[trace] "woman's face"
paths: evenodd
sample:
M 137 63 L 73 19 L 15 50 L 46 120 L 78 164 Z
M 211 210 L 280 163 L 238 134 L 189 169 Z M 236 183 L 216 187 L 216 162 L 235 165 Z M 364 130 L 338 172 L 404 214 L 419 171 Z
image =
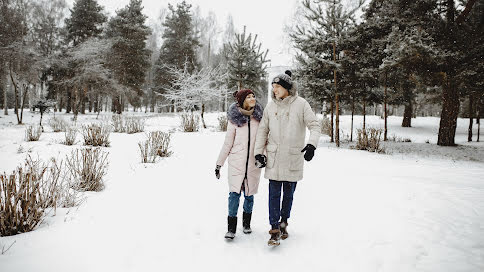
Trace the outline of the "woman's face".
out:
M 249 109 L 255 107 L 256 102 L 256 98 L 255 98 L 254 94 L 248 94 L 245 99 L 244 102 L 244 108 Z
M 273 83 L 272 85 L 273 89 L 274 90 L 272 90 L 276 99 L 286 98 L 288 96 L 288 92 L 285 88 L 280 85 L 276 83 Z

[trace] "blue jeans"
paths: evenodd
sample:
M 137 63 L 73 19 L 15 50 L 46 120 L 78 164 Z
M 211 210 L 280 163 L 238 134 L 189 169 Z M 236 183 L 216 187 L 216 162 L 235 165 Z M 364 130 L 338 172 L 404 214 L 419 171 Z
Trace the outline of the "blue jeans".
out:
M 273 180 L 269 180 L 269 221 L 273 229 L 279 228 L 279 220 L 283 221 L 287 221 L 290 216 L 293 200 L 293 196 L 296 188 L 297 182 L 277 181 Z M 281 186 L 284 194 L 282 201 L 282 210 L 281 207 Z
M 239 202 L 241 194 L 235 192 L 231 192 L 229 193 L 228 202 L 228 212 L 230 217 L 236 217 L 238 212 Z M 253 195 L 249 196 L 246 196 L 244 191 L 244 201 L 243 208 L 244 212 L 248 213 L 252 213 L 254 202 L 254 197 Z

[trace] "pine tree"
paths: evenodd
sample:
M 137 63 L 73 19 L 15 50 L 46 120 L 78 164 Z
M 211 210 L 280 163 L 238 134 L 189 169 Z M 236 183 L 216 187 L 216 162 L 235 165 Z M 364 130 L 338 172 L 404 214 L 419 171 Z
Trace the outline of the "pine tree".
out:
M 264 79 L 266 75 L 268 50 L 264 51 L 261 50 L 262 44 L 257 42 L 257 35 L 253 36 L 251 33 L 247 35 L 245 25 L 242 33 L 236 33 L 234 41 L 224 45 L 224 55 L 227 60 L 228 78 L 228 85 L 230 89 L 238 90 L 248 88 L 254 90 L 258 96 L 262 96 L 265 85 L 266 87 Z
M 130 98 L 131 105 L 140 106 L 140 98 L 143 94 L 142 87 L 145 81 L 145 77 L 150 64 L 149 59 L 151 53 L 147 48 L 146 43 L 151 31 L 145 24 L 146 16 L 142 14 L 141 0 L 130 0 L 129 4 L 124 8 L 117 11 L 117 15 L 110 20 L 107 35 L 114 40 L 110 65 L 120 83 L 134 91 L 135 96 Z M 121 113 L 122 110 L 120 101 L 121 97 L 115 97 L 116 112 Z
M 160 51 L 160 55 L 157 64 L 157 69 L 155 73 L 155 82 L 157 86 L 156 92 L 163 93 L 172 88 L 173 79 L 169 72 L 173 68 L 181 70 L 186 69 L 191 74 L 198 66 L 196 52 L 200 44 L 194 30 L 191 11 L 191 5 L 184 1 L 176 5 L 176 9 L 170 3 L 168 6 L 169 12 L 163 24 L 164 31 L 162 36 L 163 42 Z
M 72 10 L 70 8 L 71 14 L 70 18 L 66 18 L 65 22 L 67 33 L 66 41 L 73 44 L 75 46 L 91 37 L 97 37 L 103 32 L 102 25 L 107 21 L 107 17 L 102 13 L 103 7 L 98 4 L 96 0 L 75 0 Z

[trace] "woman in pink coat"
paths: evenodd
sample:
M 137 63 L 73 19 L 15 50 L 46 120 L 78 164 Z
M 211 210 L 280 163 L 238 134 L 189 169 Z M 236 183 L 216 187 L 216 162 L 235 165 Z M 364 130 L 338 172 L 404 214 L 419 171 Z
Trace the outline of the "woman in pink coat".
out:
M 217 178 L 220 178 L 220 169 L 224 164 L 228 156 L 228 182 L 230 191 L 228 201 L 228 231 L 224 237 L 232 240 L 235 236 L 237 224 L 237 213 L 239 205 L 239 200 L 242 192 L 244 193 L 243 216 L 243 232 L 247 234 L 251 233 L 250 223 L 254 201 L 254 195 L 258 191 L 261 169 L 255 166 L 254 149 L 255 140 L 260 121 L 262 117 L 263 110 L 260 104 L 256 103 L 256 99 L 252 90 L 244 89 L 238 91 L 235 95 L 237 102 L 232 104 L 228 109 L 227 116 L 229 120 L 225 140 L 218 158 L 215 172 Z

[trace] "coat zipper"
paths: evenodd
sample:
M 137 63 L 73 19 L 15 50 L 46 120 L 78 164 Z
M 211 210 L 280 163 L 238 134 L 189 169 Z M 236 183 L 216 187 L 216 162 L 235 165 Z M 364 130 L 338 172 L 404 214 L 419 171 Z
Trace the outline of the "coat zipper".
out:
M 245 172 L 244 181 L 246 181 L 246 190 L 247 194 L 249 192 L 248 179 L 248 165 L 250 153 L 250 137 L 251 139 L 250 121 L 251 117 L 249 115 L 248 120 L 248 145 L 247 154 L 246 167 Z

